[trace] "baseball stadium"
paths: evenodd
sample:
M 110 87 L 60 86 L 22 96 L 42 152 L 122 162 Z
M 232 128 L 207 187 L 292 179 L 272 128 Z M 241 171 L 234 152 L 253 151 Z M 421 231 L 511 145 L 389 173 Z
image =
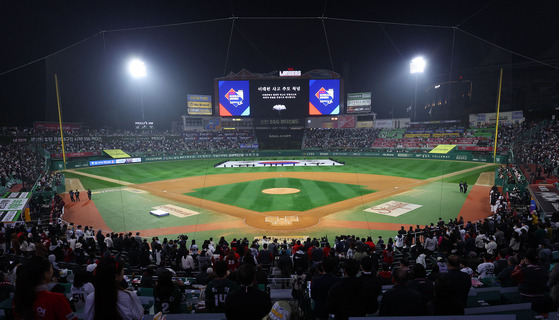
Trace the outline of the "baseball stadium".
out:
M 384 12 L 392 21 L 372 14 L 384 7 L 370 3 L 361 7 L 321 1 L 295 10 L 279 9 L 270 17 L 264 10 L 231 1 L 228 6 L 207 4 L 155 6 L 143 2 L 132 10 L 145 18 L 114 19 L 101 14 L 110 8 L 63 2 L 64 11 L 45 3 L 38 16 L 59 16 L 60 26 L 38 21 L 37 38 L 52 39 L 38 52 L 42 57 L 4 53 L 8 66 L 0 68 L 0 103 L 7 107 L 0 123 L 0 289 L 0 319 L 306 319 L 442 318 L 463 319 L 556 319 L 559 301 L 559 150 L 557 41 L 530 36 L 541 20 L 512 32 L 516 14 L 500 15 L 493 5 L 443 5 L 457 14 L 440 20 L 416 7 L 430 18 L 400 20 L 392 4 Z M 14 4 L 13 13 L 23 21 L 32 21 L 32 11 Z M 75 30 L 55 42 L 51 33 Z M 126 9 L 117 4 L 111 10 L 124 17 Z M 507 4 L 517 15 L 527 9 Z M 361 17 L 361 9 L 371 12 L 371 17 Z

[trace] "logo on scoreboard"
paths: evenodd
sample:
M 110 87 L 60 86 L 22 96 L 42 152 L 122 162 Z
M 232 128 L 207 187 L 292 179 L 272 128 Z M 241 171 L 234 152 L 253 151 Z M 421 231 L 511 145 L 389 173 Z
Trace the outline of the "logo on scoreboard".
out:
M 226 94 L 225 96 L 233 106 L 237 107 L 243 104 L 244 96 L 244 92 L 243 90 L 239 90 L 235 91 L 232 87 Z
M 334 99 L 334 89 L 329 89 L 327 90 L 323 88 L 325 87 L 321 87 L 321 89 L 317 91 L 315 95 L 321 103 L 325 106 L 326 106 L 332 103 Z

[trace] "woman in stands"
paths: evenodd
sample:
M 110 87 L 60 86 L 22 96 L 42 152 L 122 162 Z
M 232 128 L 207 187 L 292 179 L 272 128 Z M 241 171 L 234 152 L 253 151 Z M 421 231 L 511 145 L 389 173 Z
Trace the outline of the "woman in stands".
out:
M 83 309 L 85 305 L 85 300 L 87 296 L 95 291 L 93 286 L 89 281 L 89 276 L 86 271 L 82 270 L 75 271 L 74 280 L 71 289 L 71 299 L 74 305 L 76 311 Z
M 53 275 L 53 269 L 51 263 L 43 257 L 35 256 L 28 260 L 23 266 L 18 267 L 17 274 L 17 284 L 13 302 L 14 314 L 14 319 L 40 319 L 73 320 L 79 319 L 73 313 L 66 297 L 62 294 L 48 291 L 47 284 L 51 282 Z
M 169 271 L 165 271 L 160 273 L 158 277 L 157 283 L 153 291 L 155 303 L 155 312 L 162 312 L 163 314 L 174 313 L 180 313 L 180 306 L 182 295 L 179 288 L 172 280 L 172 273 Z
M 91 320 L 117 319 L 128 320 L 137 320 L 142 318 L 144 313 L 143 307 L 139 299 L 134 292 L 124 290 L 120 285 L 124 276 L 124 272 L 123 263 L 112 257 L 105 257 L 99 263 L 96 269 L 95 284 L 95 292 L 87 296 L 84 309 L 84 320 Z

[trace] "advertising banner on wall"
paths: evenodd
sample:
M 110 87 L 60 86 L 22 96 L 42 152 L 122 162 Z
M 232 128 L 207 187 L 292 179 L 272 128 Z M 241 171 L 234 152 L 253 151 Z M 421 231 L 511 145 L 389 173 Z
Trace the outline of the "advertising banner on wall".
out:
M 351 116 L 347 115 L 349 116 L 339 116 L 338 119 L 338 128 L 355 128 L 356 126 L 356 118 L 355 116 Z

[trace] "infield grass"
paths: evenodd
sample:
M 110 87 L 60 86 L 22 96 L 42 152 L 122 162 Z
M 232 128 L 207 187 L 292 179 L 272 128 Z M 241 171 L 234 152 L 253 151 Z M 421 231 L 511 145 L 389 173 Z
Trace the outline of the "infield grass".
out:
M 187 195 L 235 206 L 259 212 L 278 211 L 282 210 L 291 211 L 303 211 L 375 192 L 375 191 L 356 185 L 302 179 L 290 178 L 275 178 L 273 179 L 265 179 L 197 189 L 193 192 L 185 194 Z M 271 188 L 291 188 L 299 190 L 299 192 L 290 194 L 270 194 L 262 193 L 262 190 Z

